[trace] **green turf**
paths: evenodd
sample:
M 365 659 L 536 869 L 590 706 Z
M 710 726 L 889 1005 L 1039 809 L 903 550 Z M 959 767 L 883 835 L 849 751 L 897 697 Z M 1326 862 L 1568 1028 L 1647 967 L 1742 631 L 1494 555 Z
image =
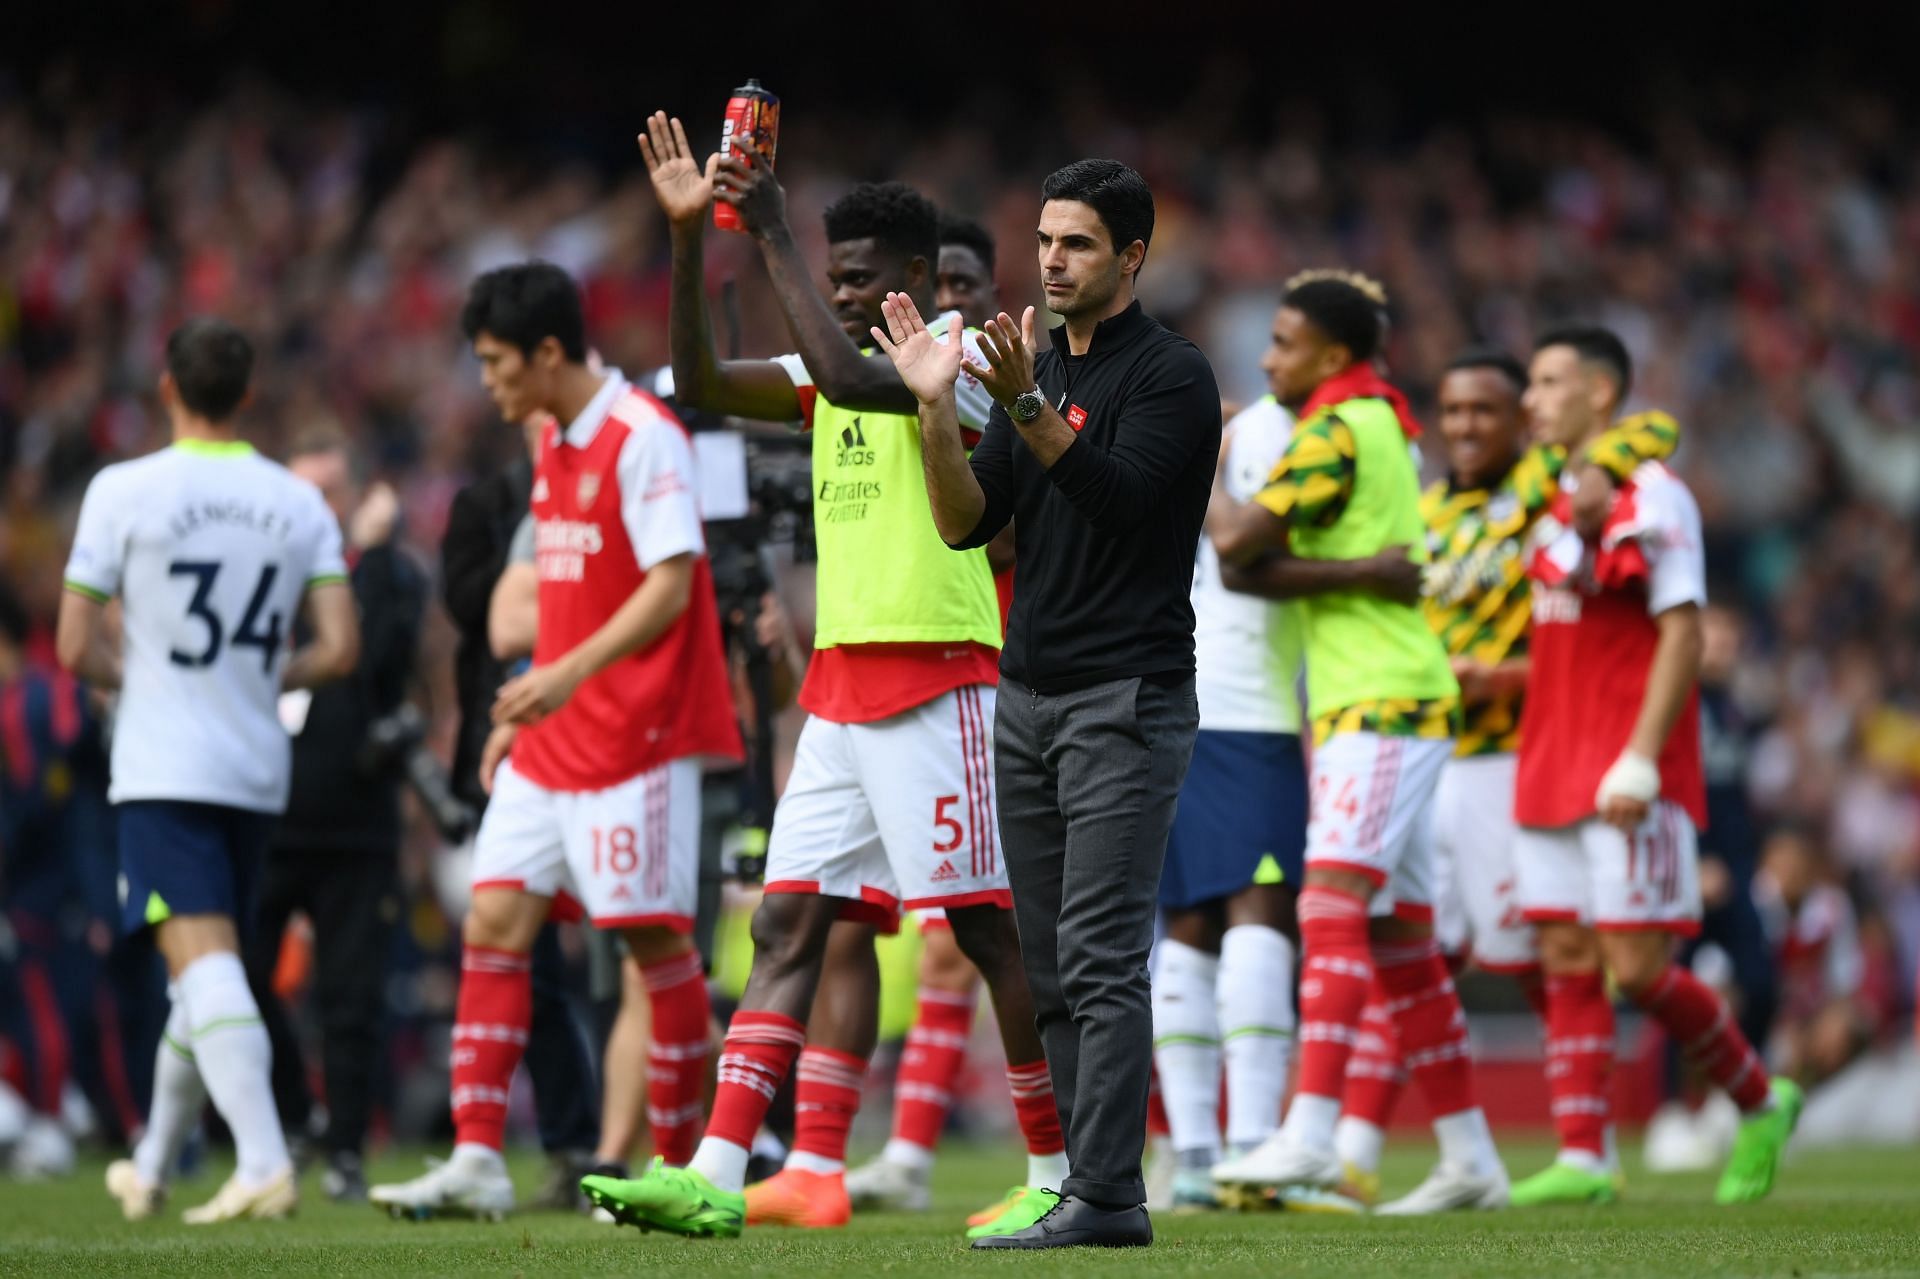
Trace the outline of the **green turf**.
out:
M 1257 1275 L 1422 1276 L 1733 1275 L 1920 1274 L 1920 1150 L 1811 1155 L 1791 1163 L 1770 1201 L 1738 1210 L 1714 1207 L 1710 1176 L 1654 1177 L 1628 1165 L 1632 1179 L 1625 1202 L 1612 1209 L 1545 1209 L 1415 1220 L 1164 1214 L 1156 1219 L 1157 1242 L 1149 1252 L 1028 1255 L 968 1254 L 959 1235 L 963 1215 L 987 1202 L 1017 1174 L 1018 1162 L 1006 1153 L 955 1148 L 942 1155 L 933 1213 L 864 1215 L 846 1232 L 806 1233 L 760 1229 L 737 1241 L 684 1241 L 552 1214 L 525 1214 L 502 1225 L 391 1222 L 365 1207 L 334 1207 L 309 1177 L 301 1215 L 292 1222 L 191 1229 L 169 1219 L 128 1225 L 100 1187 L 102 1165 L 88 1164 L 70 1181 L 35 1185 L 0 1183 L 0 1274 L 60 1275 L 257 1274 L 628 1274 L 833 1276 L 916 1272 L 930 1278 L 952 1267 L 1032 1273 Z M 1392 1153 L 1387 1171 L 1389 1193 L 1407 1188 L 1423 1173 L 1431 1151 L 1410 1143 Z M 1544 1146 L 1509 1146 L 1506 1153 L 1516 1175 L 1534 1170 L 1546 1156 Z M 199 1202 L 216 1187 L 212 1174 L 178 1189 L 173 1208 Z M 375 1176 L 410 1175 L 420 1165 L 413 1157 L 379 1161 Z M 515 1166 L 522 1193 L 532 1192 L 542 1168 L 531 1158 Z

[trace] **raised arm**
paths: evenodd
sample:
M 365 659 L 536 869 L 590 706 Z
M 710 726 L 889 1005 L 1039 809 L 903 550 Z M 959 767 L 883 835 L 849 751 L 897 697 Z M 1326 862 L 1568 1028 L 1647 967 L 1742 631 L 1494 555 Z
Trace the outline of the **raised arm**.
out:
M 714 174 L 714 198 L 737 208 L 742 225 L 760 249 L 791 334 L 820 395 L 843 408 L 864 411 L 902 413 L 915 411 L 918 401 L 901 380 L 891 360 L 881 353 L 863 354 L 833 316 L 795 242 L 787 219 L 783 190 L 770 168 L 752 165 L 739 156 L 719 156 Z
M 766 421 L 791 421 L 802 417 L 802 406 L 790 375 L 772 361 L 719 361 L 714 347 L 705 286 L 703 253 L 705 227 L 714 196 L 714 176 L 720 157 L 710 157 L 704 172 L 694 161 L 681 122 L 656 111 L 638 140 L 656 195 L 669 221 L 671 254 L 669 336 L 676 400 L 693 408 Z

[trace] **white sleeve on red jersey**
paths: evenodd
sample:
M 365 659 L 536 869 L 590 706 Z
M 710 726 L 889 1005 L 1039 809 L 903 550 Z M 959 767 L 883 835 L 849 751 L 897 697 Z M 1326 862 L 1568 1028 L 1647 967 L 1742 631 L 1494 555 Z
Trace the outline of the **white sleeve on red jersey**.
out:
M 993 404 L 991 395 L 977 377 L 966 369 L 964 362 L 955 384 L 957 414 L 960 426 L 974 438 L 984 429 Z M 791 378 L 802 407 L 804 426 L 811 430 L 817 393 L 813 377 L 799 354 L 792 353 L 774 357 L 772 362 L 783 368 Z M 985 368 L 987 361 L 981 349 L 978 331 L 963 330 L 964 349 L 973 364 Z M 939 316 L 929 330 L 943 339 L 949 325 L 961 323 L 958 311 Z
M 988 362 L 980 346 L 980 335 L 977 330 L 965 329 L 962 336 L 965 355 L 955 386 L 957 414 L 960 426 L 966 431 L 976 433 L 983 431 L 993 407 L 993 397 L 984 385 L 967 367 L 968 361 L 978 367 L 988 367 Z M 950 325 L 962 322 L 957 310 L 940 318 Z
M 705 552 L 704 537 L 697 500 L 697 473 L 690 439 L 679 425 L 650 414 L 638 414 L 617 461 L 622 519 L 639 565 L 645 571 L 679 554 Z
M 804 430 L 812 430 L 815 405 L 818 393 L 813 378 L 802 357 L 795 352 L 774 357 L 772 361 L 787 372 L 794 386 L 802 412 L 802 425 Z
M 1641 543 L 1649 564 L 1648 611 L 1652 617 L 1689 603 L 1704 607 L 1707 598 L 1702 523 L 1698 506 L 1688 488 L 1665 467 L 1652 462 L 1641 467 L 1635 477 L 1635 499 L 1642 528 Z

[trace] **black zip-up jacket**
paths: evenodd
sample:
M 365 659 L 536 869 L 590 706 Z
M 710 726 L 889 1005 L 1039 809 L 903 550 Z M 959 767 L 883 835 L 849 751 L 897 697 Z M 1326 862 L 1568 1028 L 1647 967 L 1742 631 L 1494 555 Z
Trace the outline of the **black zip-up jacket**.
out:
M 1197 540 L 1203 525 L 1221 438 L 1221 408 L 1214 374 L 1200 350 L 1146 315 L 1138 304 L 1099 324 L 1085 356 L 1071 357 L 1064 326 L 1052 330 L 1052 349 L 1036 352 L 1035 379 L 1048 400 L 1079 434 L 1050 470 L 1043 470 L 1003 408 L 996 405 L 970 463 L 987 499 L 981 522 L 955 549 L 983 546 L 1013 518 L 1016 542 L 1015 591 L 1001 663 L 1003 678 L 1041 693 L 1063 692 L 1130 677 L 1177 677 L 1194 671 L 1192 587 Z
M 505 678 L 506 666 L 493 657 L 486 628 L 492 590 L 506 567 L 512 536 L 527 513 L 532 483 L 532 465 L 523 457 L 502 472 L 464 487 L 452 501 L 442 548 L 443 600 L 459 636 L 454 664 L 460 717 L 451 770 L 453 793 L 482 812 L 489 798 L 478 782 L 478 769 L 491 727 L 491 704 Z
M 360 617 L 361 649 L 358 663 L 350 676 L 315 689 L 302 730 L 293 740 L 289 803 L 276 835 L 275 848 L 282 853 L 351 852 L 396 856 L 401 842 L 400 791 L 404 781 L 398 761 L 387 761 L 369 773 L 363 755 L 371 724 L 400 707 L 415 665 L 427 592 L 426 576 L 392 543 L 366 549 L 352 566 L 350 580 Z M 298 626 L 295 640 L 306 643 L 306 627 Z

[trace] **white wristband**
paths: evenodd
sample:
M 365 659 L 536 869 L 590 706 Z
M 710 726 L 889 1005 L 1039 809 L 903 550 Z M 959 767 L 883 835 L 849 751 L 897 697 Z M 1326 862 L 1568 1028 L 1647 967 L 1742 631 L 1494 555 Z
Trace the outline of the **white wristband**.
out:
M 1624 798 L 1650 804 L 1659 796 L 1661 783 L 1657 762 L 1631 750 L 1623 752 L 1602 778 L 1596 793 L 1596 807 L 1603 809 L 1613 798 Z

